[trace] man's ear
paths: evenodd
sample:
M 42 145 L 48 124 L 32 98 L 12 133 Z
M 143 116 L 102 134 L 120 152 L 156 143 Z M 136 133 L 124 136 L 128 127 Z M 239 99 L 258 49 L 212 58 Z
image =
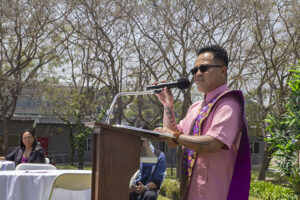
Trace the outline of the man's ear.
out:
M 228 67 L 224 66 L 221 68 L 222 74 L 223 76 L 224 74 L 226 78 L 227 76 L 227 68 Z

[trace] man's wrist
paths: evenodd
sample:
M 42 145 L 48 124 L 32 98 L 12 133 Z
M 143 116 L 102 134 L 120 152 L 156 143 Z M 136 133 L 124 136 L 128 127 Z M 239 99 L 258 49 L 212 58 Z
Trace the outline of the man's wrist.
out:
M 168 111 L 170 110 L 174 110 L 174 104 L 166 104 L 165 106 L 164 104 L 164 109 Z
M 176 144 L 178 144 L 179 136 L 184 133 L 180 132 L 174 132 L 173 135 L 174 139 L 173 137 L 173 142 Z

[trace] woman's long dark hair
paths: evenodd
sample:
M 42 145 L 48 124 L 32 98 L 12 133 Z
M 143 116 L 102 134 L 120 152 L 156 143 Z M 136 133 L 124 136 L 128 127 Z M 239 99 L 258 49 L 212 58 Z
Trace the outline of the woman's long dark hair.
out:
M 25 149 L 25 146 L 22 140 L 23 134 L 27 132 L 31 133 L 31 134 L 34 139 L 34 141 L 32 147 L 34 150 L 37 144 L 37 142 L 35 138 L 33 137 L 35 136 L 34 131 L 36 130 L 32 129 L 25 129 L 21 134 L 19 140 L 19 144 L 22 149 Z

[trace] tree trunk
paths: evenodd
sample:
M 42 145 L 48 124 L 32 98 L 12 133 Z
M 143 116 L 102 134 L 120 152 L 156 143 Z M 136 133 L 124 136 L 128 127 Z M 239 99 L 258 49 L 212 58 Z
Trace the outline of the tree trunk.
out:
M 269 165 L 272 158 L 272 154 L 273 154 L 275 150 L 273 149 L 275 148 L 269 149 L 271 145 L 269 143 L 265 143 L 265 146 L 263 159 L 261 167 L 258 178 L 258 180 L 265 180 L 267 170 L 268 170 Z
M 296 196 L 298 196 L 298 200 L 300 200 L 300 185 L 298 183 L 297 187 L 297 191 L 298 195 Z
M 71 147 L 70 152 L 70 165 L 73 166 L 74 166 L 74 161 L 75 149 L 75 145 L 73 131 L 72 127 L 70 127 L 69 126 L 69 131 L 70 131 L 69 135 L 70 149 Z M 69 125 L 71 126 L 71 124 Z
M 3 153 L 5 156 L 8 152 L 8 132 L 9 134 L 8 127 L 8 121 L 6 117 L 4 116 L 2 116 L 3 132 L 4 135 L 3 140 L 4 138 L 3 143 L 2 150 L 3 148 Z
M 83 169 L 84 165 L 84 153 L 86 145 L 86 133 L 81 127 L 80 132 L 80 133 L 76 135 L 76 143 L 77 151 L 78 165 L 78 169 Z
M 84 165 L 84 149 L 83 148 L 79 148 L 77 152 L 78 154 L 78 169 L 83 169 Z M 85 141 L 86 140 L 82 141 L 85 142 Z M 81 141 L 80 143 L 82 143 Z

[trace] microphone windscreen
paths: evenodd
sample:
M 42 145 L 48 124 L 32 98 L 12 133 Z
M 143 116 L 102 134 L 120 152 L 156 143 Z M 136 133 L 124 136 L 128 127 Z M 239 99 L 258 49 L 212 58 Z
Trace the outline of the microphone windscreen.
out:
M 186 78 L 180 78 L 180 80 L 179 78 L 177 82 L 178 84 L 178 88 L 181 89 L 185 89 L 189 88 L 190 84 L 190 81 Z

